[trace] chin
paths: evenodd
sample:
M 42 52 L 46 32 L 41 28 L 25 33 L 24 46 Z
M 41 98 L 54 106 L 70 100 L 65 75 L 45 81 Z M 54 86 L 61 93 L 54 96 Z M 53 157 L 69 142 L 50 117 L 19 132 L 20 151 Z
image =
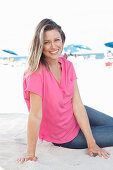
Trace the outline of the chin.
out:
M 47 57 L 49 59 L 57 59 L 61 56 L 59 55 L 52 55 Z

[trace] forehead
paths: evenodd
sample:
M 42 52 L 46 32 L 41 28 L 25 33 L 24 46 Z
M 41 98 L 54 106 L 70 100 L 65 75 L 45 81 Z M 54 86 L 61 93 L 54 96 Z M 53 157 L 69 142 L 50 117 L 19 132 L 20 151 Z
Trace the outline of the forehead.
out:
M 49 39 L 59 37 L 61 38 L 61 36 L 58 30 L 54 29 L 55 30 L 49 30 L 44 32 L 44 39 Z

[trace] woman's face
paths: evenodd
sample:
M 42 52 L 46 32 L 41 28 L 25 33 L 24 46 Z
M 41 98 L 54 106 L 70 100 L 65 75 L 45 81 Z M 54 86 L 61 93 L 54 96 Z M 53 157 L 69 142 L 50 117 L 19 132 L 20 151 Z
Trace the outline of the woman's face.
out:
M 61 55 L 63 48 L 63 44 L 61 36 L 59 32 L 59 30 L 58 32 L 55 28 L 54 30 L 46 31 L 44 34 L 44 39 L 43 54 L 45 55 L 46 59 L 50 60 L 50 59 L 54 60 L 52 59 L 59 59 L 57 58 Z

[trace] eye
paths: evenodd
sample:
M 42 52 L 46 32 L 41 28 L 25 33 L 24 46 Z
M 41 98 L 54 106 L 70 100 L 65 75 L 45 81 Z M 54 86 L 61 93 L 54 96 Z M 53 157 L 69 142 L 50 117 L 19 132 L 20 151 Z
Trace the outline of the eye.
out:
M 49 44 L 49 42 L 47 41 L 45 41 L 44 44 Z
M 55 41 L 58 42 L 56 41 L 60 41 L 60 39 L 56 39 Z

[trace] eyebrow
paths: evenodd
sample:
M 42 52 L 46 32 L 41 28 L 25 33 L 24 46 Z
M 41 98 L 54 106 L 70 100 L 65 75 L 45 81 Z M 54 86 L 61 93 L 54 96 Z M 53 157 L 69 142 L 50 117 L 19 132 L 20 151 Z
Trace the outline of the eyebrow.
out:
M 61 37 L 57 37 L 54 39 L 61 39 Z M 49 41 L 51 40 L 46 40 L 46 39 L 43 41 Z

